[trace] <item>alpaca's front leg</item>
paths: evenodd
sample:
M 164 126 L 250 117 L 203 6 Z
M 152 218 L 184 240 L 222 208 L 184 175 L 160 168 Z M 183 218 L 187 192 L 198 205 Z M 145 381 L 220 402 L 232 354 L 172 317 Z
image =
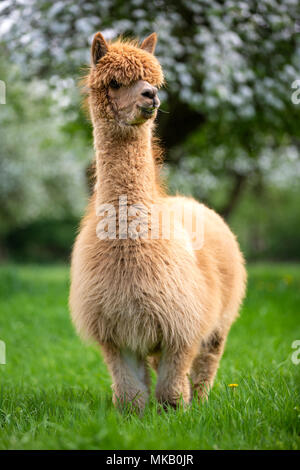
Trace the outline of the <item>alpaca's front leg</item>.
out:
M 112 345 L 104 344 L 102 347 L 103 354 L 113 379 L 113 383 L 112 387 L 113 391 L 113 401 L 116 406 L 121 409 L 129 405 L 133 407 L 137 411 L 141 412 L 144 408 L 149 396 L 150 380 L 148 367 L 145 360 L 135 353 L 126 348 L 122 349 L 119 349 Z
M 190 385 L 188 375 L 189 374 L 194 356 L 194 350 L 191 349 L 178 352 L 170 351 L 164 351 L 161 357 L 157 371 L 158 377 L 156 389 L 156 396 L 159 402 L 165 405 L 169 405 L 176 407 L 182 399 L 185 404 L 189 403 L 191 399 Z

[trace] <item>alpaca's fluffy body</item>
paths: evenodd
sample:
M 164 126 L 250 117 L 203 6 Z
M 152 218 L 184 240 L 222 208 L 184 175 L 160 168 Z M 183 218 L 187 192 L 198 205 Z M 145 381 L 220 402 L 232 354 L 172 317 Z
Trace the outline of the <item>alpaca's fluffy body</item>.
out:
M 235 238 L 226 224 L 216 213 L 192 199 L 166 196 L 159 185 L 152 141 L 153 120 L 134 126 L 121 126 L 114 120 L 114 109 L 110 106 L 107 88 L 110 78 L 122 74 L 122 80 L 145 80 L 159 86 L 163 80 L 160 67 L 154 56 L 134 45 L 118 42 L 108 47 L 109 51 L 91 71 L 88 81 L 91 91 L 89 100 L 94 129 L 97 183 L 73 250 L 71 273 L 70 307 L 74 324 L 81 335 L 94 339 L 100 344 L 114 381 L 114 396 L 117 401 L 132 401 L 140 408 L 144 407 L 149 391 L 149 378 L 147 357 L 158 372 L 157 399 L 175 406 L 181 396 L 186 403 L 190 400 L 193 387 L 202 396 L 204 387 L 211 387 L 229 329 L 238 312 L 244 293 L 246 278 L 243 259 Z M 203 223 L 203 247 L 194 251 L 190 234 L 179 219 L 173 223 L 173 230 L 178 236 L 167 240 L 150 238 L 102 240 L 97 237 L 97 208 L 102 204 L 113 204 L 118 218 L 119 196 L 126 194 L 128 206 L 141 203 L 148 209 L 154 203 L 178 215 L 183 204 L 194 215 L 200 210 Z

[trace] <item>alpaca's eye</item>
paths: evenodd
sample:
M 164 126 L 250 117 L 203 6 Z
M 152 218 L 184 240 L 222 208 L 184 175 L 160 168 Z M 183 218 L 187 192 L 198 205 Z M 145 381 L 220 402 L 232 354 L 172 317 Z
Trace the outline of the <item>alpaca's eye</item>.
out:
M 111 80 L 111 82 L 109 84 L 110 87 L 114 89 L 118 89 L 122 86 L 115 80 Z

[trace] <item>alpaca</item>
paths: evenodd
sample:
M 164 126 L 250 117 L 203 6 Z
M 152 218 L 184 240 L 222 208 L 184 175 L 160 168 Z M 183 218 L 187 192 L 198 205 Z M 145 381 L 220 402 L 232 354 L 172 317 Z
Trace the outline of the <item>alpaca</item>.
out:
M 190 198 L 167 195 L 159 178 L 160 150 L 156 140 L 153 136 L 154 122 L 160 102 L 157 93 L 164 81 L 162 69 L 154 54 L 157 38 L 154 32 L 141 43 L 120 39 L 107 43 L 100 32 L 94 36 L 91 52 L 91 66 L 86 81 L 96 157 L 96 184 L 73 249 L 71 266 L 70 310 L 74 325 L 81 336 L 95 340 L 100 347 L 113 380 L 113 403 L 119 407 L 130 404 L 141 413 L 149 397 L 150 379 L 150 365 L 157 371 L 156 399 L 164 406 L 187 405 L 194 396 L 205 400 L 213 383 L 229 329 L 237 315 L 244 295 L 246 280 L 244 261 L 235 237 L 221 217 L 212 210 Z M 164 236 L 162 218 L 150 219 L 149 214 L 153 207 L 158 207 L 162 214 L 169 216 L 169 236 Z M 202 246 L 195 246 L 193 226 L 199 217 L 202 222 L 199 231 L 203 230 Z M 184 221 L 188 219 L 192 222 L 187 227 Z

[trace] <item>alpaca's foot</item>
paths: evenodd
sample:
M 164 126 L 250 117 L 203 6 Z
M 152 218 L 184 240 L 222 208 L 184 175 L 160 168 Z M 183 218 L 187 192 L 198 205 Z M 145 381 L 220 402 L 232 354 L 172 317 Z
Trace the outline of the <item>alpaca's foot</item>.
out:
M 203 402 L 207 401 L 213 384 L 213 381 L 204 380 L 199 383 L 192 383 L 191 386 L 191 395 L 192 399 L 195 398 L 201 402 L 203 403 Z
M 164 352 L 161 357 L 158 368 L 158 378 L 156 390 L 156 397 L 159 403 L 161 403 L 166 409 L 169 405 L 174 408 L 185 407 L 191 402 L 191 389 L 188 375 L 193 358 L 193 350 L 188 350 L 186 351 L 181 351 L 176 353 L 172 352 Z
M 111 372 L 113 379 L 113 404 L 121 411 L 134 411 L 140 413 L 144 410 L 145 405 L 149 397 L 150 379 L 148 367 L 145 360 L 135 353 L 127 349 L 119 349 L 110 344 L 104 344 L 102 348 L 106 362 Z
M 175 409 L 180 408 L 186 408 L 191 400 L 190 385 L 186 376 L 182 380 L 178 380 L 172 384 L 162 384 L 157 388 L 156 393 L 156 397 L 158 401 L 163 407 L 167 411 L 169 406 Z
M 112 400 L 114 405 L 119 411 L 124 412 L 134 412 L 140 414 L 142 414 L 149 397 L 148 390 L 144 389 L 145 390 L 135 390 L 131 389 L 126 391 L 121 392 L 115 384 L 112 388 L 113 388 L 113 396 Z
M 192 396 L 196 396 L 201 402 L 207 400 L 211 389 L 213 385 L 214 380 L 224 348 L 226 337 L 225 333 L 215 332 L 206 340 L 201 343 L 198 354 L 194 360 L 193 363 L 190 376 Z

